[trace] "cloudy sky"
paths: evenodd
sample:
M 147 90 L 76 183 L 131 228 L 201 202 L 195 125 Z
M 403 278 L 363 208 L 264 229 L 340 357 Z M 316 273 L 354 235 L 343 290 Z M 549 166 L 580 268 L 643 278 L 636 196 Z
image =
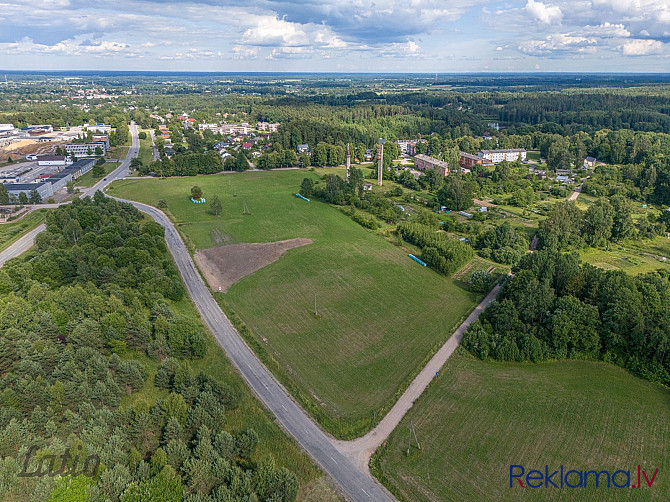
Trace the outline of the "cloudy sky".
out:
M 451 0 L 213 0 L 186 2 L 163 0 L 105 0 L 96 2 L 73 0 L 0 0 L 0 69 L 94 69 L 228 71 L 350 71 L 375 72 L 542 71 L 609 71 L 670 72 L 670 0 L 523 0 L 519 1 Z

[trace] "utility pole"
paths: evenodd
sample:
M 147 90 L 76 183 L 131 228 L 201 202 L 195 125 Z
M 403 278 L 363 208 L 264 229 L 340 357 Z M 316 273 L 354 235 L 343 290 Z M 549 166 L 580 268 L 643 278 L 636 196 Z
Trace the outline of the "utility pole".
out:
M 416 443 L 418 449 L 421 450 L 421 447 L 417 437 L 413 423 L 413 421 L 410 421 L 408 444 L 407 455 L 409 455 L 411 447 L 412 439 L 413 436 Z
M 379 186 L 382 186 L 383 172 L 383 146 L 386 141 L 381 138 L 379 138 L 377 149 L 378 171 L 378 180 L 377 182 Z
M 314 297 L 314 309 L 315 317 L 318 317 L 317 304 L 317 294 L 315 290 Z
M 349 181 L 350 168 L 351 156 L 350 144 L 348 142 L 346 149 L 346 181 Z

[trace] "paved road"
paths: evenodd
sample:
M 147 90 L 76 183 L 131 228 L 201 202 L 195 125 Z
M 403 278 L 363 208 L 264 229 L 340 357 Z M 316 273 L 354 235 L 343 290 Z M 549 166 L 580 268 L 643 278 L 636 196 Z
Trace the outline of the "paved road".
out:
M 407 389 L 387 414 L 372 431 L 362 437 L 352 441 L 341 441 L 333 440 L 337 447 L 348 454 L 354 461 L 358 468 L 369 474 L 369 462 L 372 455 L 398 425 L 404 416 L 414 404 L 459 345 L 466 330 L 479 316 L 485 309 L 488 304 L 498 296 L 501 287 L 498 283 L 470 314 L 432 358 L 411 383 Z
M 8 260 L 19 256 L 25 252 L 33 246 L 36 235 L 46 229 L 46 224 L 42 224 L 24 235 L 18 239 L 7 248 L 0 252 L 0 267 L 2 267 Z
M 153 159 L 154 161 L 159 160 L 160 157 L 158 149 L 155 142 L 155 131 L 151 129 L 150 133 L 152 142 L 153 150 Z
M 96 191 L 104 189 L 115 180 L 127 177 L 129 174 L 130 161 L 139 155 L 139 140 L 137 127 L 135 123 L 131 122 L 130 126 L 131 138 L 131 145 L 125 158 L 117 168 L 93 186 L 82 190 L 82 197 L 94 195 Z M 41 207 L 45 207 L 47 205 L 41 205 Z
M 216 302 L 198 272 L 189 254 L 176 229 L 164 213 L 151 206 L 131 201 L 126 201 L 149 215 L 166 229 L 166 241 L 186 285 L 188 291 L 207 325 L 229 358 L 258 397 L 275 416 L 281 424 L 301 445 L 309 454 L 344 490 L 354 501 L 390 501 L 394 498 L 365 471 L 361 471 L 348 456 L 343 453 L 333 444 L 332 439 L 321 430 L 291 398 L 283 386 L 279 384 L 238 334 Z
M 220 308 L 205 285 L 176 229 L 163 212 L 151 206 L 132 201 L 127 201 L 149 215 L 166 229 L 166 241 L 190 295 L 204 320 L 216 339 L 253 391 L 284 427 L 325 471 L 334 478 L 353 501 L 390 501 L 395 499 L 369 474 L 368 463 L 371 455 L 387 438 L 458 346 L 467 327 L 477 319 L 488 303 L 498 295 L 500 287 L 496 286 L 468 317 L 423 369 L 394 406 L 373 431 L 361 438 L 350 442 L 338 441 L 325 434 L 293 400 L 283 386 L 275 379 L 241 338 Z M 101 190 L 114 180 L 127 176 L 130 160 L 139 153 L 139 144 L 136 126 L 132 123 L 131 128 L 133 142 L 126 158 L 119 168 L 93 187 L 84 191 L 84 195 L 93 195 L 96 190 Z M 18 241 L 0 255 L 0 260 L 4 256 L 18 256 L 22 251 L 17 246 Z M 29 248 L 35 238 L 28 235 L 20 240 Z M 41 207 L 54 207 L 58 205 L 41 205 Z

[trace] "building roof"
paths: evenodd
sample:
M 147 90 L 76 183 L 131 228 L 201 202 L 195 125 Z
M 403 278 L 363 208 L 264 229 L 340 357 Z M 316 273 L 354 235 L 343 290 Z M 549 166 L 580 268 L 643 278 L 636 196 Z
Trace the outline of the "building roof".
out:
M 485 150 L 481 150 L 481 153 L 503 153 L 526 152 L 526 150 L 521 148 L 516 148 L 514 149 L 501 149 Z
M 445 168 L 449 169 L 449 164 L 446 162 L 429 156 L 424 154 L 419 154 L 414 157 L 415 160 L 418 159 L 432 164 L 439 167 Z
M 67 159 L 67 157 L 66 156 L 46 155 L 38 155 L 37 158 L 38 161 L 62 161 Z
M 22 191 L 29 190 L 27 191 L 35 190 L 45 185 L 45 182 L 39 182 L 37 183 L 7 183 L 3 184 L 5 188 L 9 191 Z
M 588 156 L 585 158 L 586 161 L 591 162 L 595 162 L 597 158 Z

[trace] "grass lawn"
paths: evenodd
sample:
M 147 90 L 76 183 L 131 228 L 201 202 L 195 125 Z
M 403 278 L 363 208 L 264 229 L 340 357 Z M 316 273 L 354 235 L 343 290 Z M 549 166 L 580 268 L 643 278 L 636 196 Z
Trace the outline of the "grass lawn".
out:
M 632 501 L 667 500 L 670 484 L 667 473 L 670 468 L 670 391 L 655 384 L 635 378 L 622 369 L 601 363 L 574 361 L 537 364 L 487 363 L 472 358 L 464 352 L 459 352 L 449 360 L 443 370 L 419 399 L 372 461 L 373 470 L 400 499 L 409 501 L 524 500 L 601 501 L 623 500 Z M 509 465 L 524 465 L 526 470 L 550 468 L 550 474 L 562 465 L 568 470 L 631 470 L 631 484 L 637 481 L 637 464 L 651 477 L 655 469 L 660 469 L 653 487 L 648 488 L 642 477 L 642 489 L 589 488 L 563 489 L 548 488 L 524 490 L 519 486 L 509 488 Z M 407 456 L 408 436 L 411 420 L 421 445 L 420 452 L 415 445 Z M 617 481 L 622 484 L 626 477 L 618 474 Z
M 104 172 L 103 176 L 99 177 L 93 177 L 93 170 L 91 170 L 85 174 L 75 180 L 75 185 L 82 187 L 91 187 L 97 183 L 119 166 L 119 164 L 115 162 L 105 162 L 102 167 L 104 168 Z
M 226 410 L 226 430 L 237 431 L 247 428 L 253 428 L 259 435 L 258 447 L 251 460 L 255 462 L 272 455 L 278 466 L 284 466 L 296 474 L 301 485 L 298 500 L 308 502 L 315 500 L 326 502 L 341 500 L 322 473 L 303 452 L 296 443 L 283 432 L 268 413 L 250 392 L 212 336 L 208 336 L 208 349 L 204 358 L 199 360 L 192 360 L 190 364 L 194 372 L 202 371 L 240 391 L 242 398 L 237 410 Z M 133 352 L 124 357 L 139 360 L 147 369 L 148 374 L 144 387 L 141 391 L 123 397 L 121 407 L 142 406 L 152 407 L 156 400 L 165 396 L 168 392 L 155 386 L 154 379 L 160 364 L 146 356 Z M 187 315 L 199 319 L 193 302 L 187 297 L 178 302 L 170 302 L 175 313 Z
M 456 282 L 412 261 L 404 251 L 383 238 L 364 229 L 338 210 L 320 202 L 306 202 L 294 197 L 304 176 L 318 177 L 315 172 L 295 171 L 261 172 L 180 178 L 120 181 L 112 186 L 110 194 L 155 204 L 161 199 L 166 199 L 171 214 L 194 248 L 212 247 L 212 230 L 228 236 L 229 242 L 266 242 L 301 237 L 312 238 L 313 244 L 289 251 L 276 262 L 241 280 L 226 293 L 216 295 L 233 320 L 243 322 L 249 330 L 241 330 L 268 365 L 301 403 L 330 432 L 339 437 L 348 438 L 361 435 L 380 419 L 434 351 L 442 344 L 476 304 L 478 297 L 458 286 Z M 220 218 L 208 215 L 206 205 L 192 204 L 188 198 L 191 185 L 202 186 L 206 199 L 216 194 L 222 199 L 223 212 Z M 313 314 L 316 292 L 318 317 Z M 251 215 L 242 215 L 245 202 Z
M 119 146 L 110 147 L 105 154 L 105 158 L 109 160 L 113 159 L 116 160 L 123 160 L 126 156 L 129 150 L 129 146 L 123 145 L 117 145 Z
M 139 139 L 140 147 L 138 157 L 144 165 L 150 165 L 153 159 L 153 147 L 149 130 L 142 130 L 148 136 L 144 139 Z
M 527 151 L 526 155 L 526 159 L 529 160 L 531 160 L 539 162 L 540 160 L 540 152 L 538 151 Z
M 0 251 L 4 250 L 23 235 L 44 222 L 47 209 L 42 209 L 33 212 L 17 221 L 0 224 Z

